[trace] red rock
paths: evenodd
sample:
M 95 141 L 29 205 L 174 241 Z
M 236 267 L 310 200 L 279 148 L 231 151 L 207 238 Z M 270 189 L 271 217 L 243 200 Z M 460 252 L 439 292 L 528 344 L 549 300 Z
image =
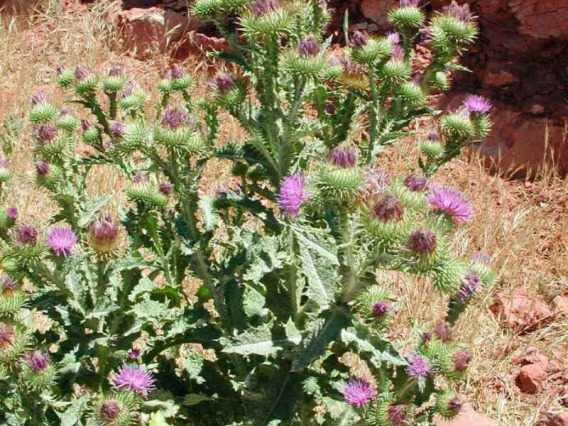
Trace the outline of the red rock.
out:
M 533 364 L 539 365 L 542 369 L 546 371 L 549 365 L 550 361 L 548 357 L 540 353 L 537 349 L 533 347 L 528 347 L 525 351 L 523 355 L 514 360 L 514 364 L 523 366 Z
M 529 394 L 534 394 L 542 390 L 545 381 L 547 376 L 546 372 L 541 365 L 537 364 L 530 364 L 522 367 L 519 374 L 516 379 L 516 383 L 522 392 Z
M 498 426 L 497 422 L 483 415 L 476 412 L 470 404 L 464 404 L 461 412 L 455 419 L 451 420 L 445 420 L 438 417 L 434 419 L 434 424 L 437 426 Z
M 387 0 L 383 1 L 375 0 L 361 0 L 360 3 L 360 10 L 362 14 L 365 18 L 370 20 L 377 24 L 381 29 L 385 29 L 389 28 L 388 17 L 389 12 L 398 2 L 394 0 Z
M 559 296 L 555 297 L 554 302 L 553 300 L 556 315 L 559 317 L 568 317 L 568 296 L 564 295 L 565 296 Z
M 558 413 L 549 413 L 544 414 L 539 421 L 539 425 L 544 426 L 568 426 L 568 412 Z
M 537 296 L 531 296 L 526 289 L 519 287 L 508 293 L 502 292 L 497 294 L 496 299 L 490 309 L 500 318 L 502 326 L 509 328 L 513 328 L 520 331 L 532 331 L 545 321 L 550 319 L 552 312 L 543 300 Z
M 204 55 L 208 52 L 215 51 L 228 51 L 229 47 L 228 46 L 223 38 L 205 35 L 194 30 L 188 32 L 180 42 L 176 45 L 174 55 L 178 58 L 184 58 L 191 55 L 196 56 L 200 56 Z

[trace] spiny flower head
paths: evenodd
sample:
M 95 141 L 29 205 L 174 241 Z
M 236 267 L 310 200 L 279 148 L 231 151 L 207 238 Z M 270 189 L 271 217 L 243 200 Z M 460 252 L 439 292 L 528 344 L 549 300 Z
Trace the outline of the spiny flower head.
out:
M 399 33 L 395 31 L 390 31 L 386 33 L 387 39 L 393 44 L 399 44 L 401 41 L 401 37 Z
M 89 73 L 87 69 L 86 68 L 82 66 L 77 66 L 74 72 L 74 75 L 77 80 L 81 80 L 87 77 Z
M 347 148 L 335 148 L 331 154 L 330 161 L 333 165 L 344 168 L 350 168 L 355 166 L 357 162 L 357 155 L 355 151 L 351 149 Z
M 24 363 L 31 369 L 35 372 L 40 372 L 44 370 L 49 366 L 50 362 L 49 353 L 37 350 L 35 351 L 31 351 L 26 353 L 23 358 Z
M 297 217 L 301 206 L 308 197 L 305 188 L 305 179 L 303 175 L 299 174 L 295 174 L 284 178 L 282 182 L 278 198 L 280 207 L 284 212 L 293 217 Z
M 114 249 L 118 235 L 119 228 L 115 220 L 109 215 L 105 215 L 94 220 L 89 229 L 90 239 L 91 244 L 96 251 L 103 253 L 108 252 Z
M 113 384 L 117 389 L 135 392 L 146 398 L 149 392 L 153 387 L 155 380 L 154 380 L 151 373 L 146 371 L 138 366 L 132 366 L 126 365 L 121 367 L 113 379 Z
M 171 194 L 173 187 L 173 185 L 168 181 L 162 181 L 159 185 L 159 192 L 167 196 Z
M 436 248 L 437 244 L 437 236 L 434 232 L 427 228 L 422 228 L 411 233 L 409 239 L 409 246 L 412 251 L 421 255 L 431 254 Z
M 486 98 L 482 96 L 478 95 L 468 95 L 464 101 L 463 106 L 469 113 L 477 115 L 482 114 L 487 114 L 491 110 L 493 106 L 491 102 Z
M 50 142 L 56 138 L 57 134 L 57 129 L 55 125 L 49 124 L 41 124 L 35 131 L 35 135 L 39 141 L 45 144 L 46 143 Z
M 459 372 L 465 371 L 468 367 L 473 357 L 472 353 L 467 349 L 463 349 L 454 353 L 452 357 L 452 361 L 454 365 L 455 370 Z
M 368 42 L 369 41 L 369 37 L 366 33 L 361 31 L 358 31 L 353 34 L 352 39 L 352 43 L 355 48 L 361 48 L 365 46 Z
M 349 380 L 345 386 L 343 391 L 343 395 L 346 402 L 353 406 L 360 407 L 370 402 L 375 395 L 375 391 L 373 390 L 368 382 L 360 378 L 354 378 Z
M 107 421 L 111 422 L 115 420 L 120 413 L 121 409 L 119 403 L 115 400 L 111 399 L 103 402 L 100 407 L 100 414 L 101 418 Z
M 179 79 L 185 77 L 186 73 L 184 68 L 177 64 L 173 64 L 171 68 L 171 74 L 172 78 L 177 79 Z
M 38 175 L 43 176 L 47 175 L 49 173 L 50 169 L 50 165 L 44 160 L 39 160 L 36 164 L 36 170 L 38 174 Z
M 431 191 L 428 197 L 428 201 L 434 210 L 448 214 L 455 222 L 465 222 L 471 220 L 473 214 L 471 206 L 468 200 L 460 192 L 448 188 L 438 187 Z
M 173 130 L 177 129 L 186 125 L 190 124 L 191 119 L 188 113 L 185 109 L 175 108 L 168 108 L 162 112 L 162 125 L 168 129 Z
M 392 303 L 391 303 L 387 301 L 380 301 L 373 304 L 372 309 L 373 315 L 378 318 L 381 318 L 387 315 L 392 309 Z
M 435 142 L 440 141 L 440 137 L 439 134 L 431 132 L 432 133 L 429 133 L 427 137 L 430 142 Z
M 92 126 L 89 121 L 85 120 L 86 119 L 81 119 L 81 127 L 84 132 L 90 130 L 90 129 Z
M 47 100 L 44 93 L 43 92 L 39 92 L 32 95 L 31 99 L 31 103 L 33 107 L 34 106 L 47 103 Z
M 0 323 L 0 350 L 5 348 L 10 345 L 15 334 L 14 328 L 10 326 L 2 323 Z
M 54 227 L 50 232 L 47 239 L 47 243 L 53 252 L 57 257 L 67 257 L 71 252 L 77 241 L 77 237 L 75 233 L 69 228 L 63 227 Z
M 404 214 L 404 207 L 398 198 L 394 195 L 387 195 L 377 202 L 373 208 L 373 216 L 377 219 L 387 222 L 394 221 L 398 221 L 402 219 Z
M 473 272 L 469 272 L 465 277 L 459 289 L 458 294 L 458 299 L 462 302 L 468 299 L 476 292 L 478 288 L 481 283 L 481 279 L 479 275 Z
M 317 55 L 318 51 L 318 46 L 316 38 L 312 34 L 299 42 L 298 46 L 298 50 L 301 56 L 313 56 Z
M 16 283 L 8 276 L 7 275 L 3 277 L 2 284 L 2 292 L 5 293 L 9 293 L 15 290 L 17 287 Z
M 139 358 L 141 351 L 138 349 L 132 349 L 128 354 L 128 359 L 131 360 L 135 360 Z
M 325 106 L 325 112 L 330 115 L 332 115 L 336 113 L 337 107 L 336 103 L 332 101 L 329 101 Z
M 389 420 L 392 425 L 406 425 L 408 418 L 409 410 L 408 406 L 401 404 L 393 404 L 389 406 L 387 411 Z
M 407 368 L 407 371 L 410 376 L 416 379 L 420 378 L 424 378 L 428 376 L 432 373 L 432 368 L 427 359 L 420 355 L 413 355 L 409 360 Z
M 22 245 L 32 245 L 37 243 L 38 235 L 38 230 L 34 226 L 21 223 L 17 225 L 14 231 L 14 234 L 16 242 Z
M 411 174 L 405 178 L 404 183 L 405 186 L 412 191 L 422 191 L 427 188 L 428 180 L 425 176 L 416 174 Z
M 125 132 L 125 127 L 123 123 L 116 121 L 112 122 L 109 126 L 110 133 L 116 138 L 121 138 L 124 136 Z
M 235 81 L 231 75 L 226 73 L 222 73 L 217 75 L 214 79 L 209 85 L 213 88 L 217 89 L 220 93 L 225 94 L 229 92 L 235 85 Z
M 138 171 L 140 172 L 136 172 L 136 173 L 133 178 L 133 183 L 138 184 L 146 183 L 149 182 L 149 177 L 147 173 Z

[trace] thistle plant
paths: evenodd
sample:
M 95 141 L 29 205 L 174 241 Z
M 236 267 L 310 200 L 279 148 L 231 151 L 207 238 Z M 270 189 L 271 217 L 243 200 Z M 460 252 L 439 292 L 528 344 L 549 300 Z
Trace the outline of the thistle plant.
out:
M 416 0 L 405 0 L 389 14 L 394 30 L 383 37 L 346 33 L 345 48 L 332 47 L 324 32 L 330 13 L 320 1 L 238 0 L 196 0 L 192 13 L 216 23 L 231 49 L 214 54 L 231 65 L 210 82 L 204 98 L 196 99 L 193 78 L 178 64 L 166 71 L 157 86 L 160 99 L 154 99 L 117 67 L 100 73 L 82 67 L 57 69 L 57 81 L 77 110 L 59 109 L 41 94 L 33 97 L 29 119 L 35 144 L 36 183 L 51 195 L 59 211 L 39 228 L 9 206 L 1 218 L 1 260 L 6 276 L 0 303 L 0 381 L 4 394 L 19 395 L 1 401 L 12 422 L 123 425 L 167 417 L 169 424 L 356 424 L 369 425 L 430 424 L 434 416 L 456 417 L 463 402 L 456 395 L 455 384 L 465 378 L 472 353 L 453 339 L 451 328 L 465 309 L 495 278 L 486 258 L 459 259 L 448 250 L 454 230 L 472 218 L 475 210 L 460 192 L 434 184 L 431 176 L 469 144 L 484 138 L 490 130 L 489 101 L 472 95 L 459 110 L 443 114 L 430 108 L 428 95 L 448 89 L 460 54 L 476 35 L 476 22 L 466 8 L 454 5 L 428 19 Z M 410 352 L 391 337 L 401 302 L 376 272 L 382 270 L 423 276 L 447 300 L 445 321 L 432 330 L 417 327 Z M 380 153 L 404 137 L 415 134 L 415 121 L 430 115 L 440 130 L 421 142 L 417 169 L 409 176 L 393 177 L 381 165 Z M 229 164 L 238 186 L 208 194 L 201 190 L 207 164 L 213 158 Z M 128 183 L 114 192 L 93 197 L 87 189 L 88 176 L 100 165 L 114 168 Z M 219 144 L 219 131 L 228 113 L 246 131 L 246 139 Z M 432 51 L 432 61 L 420 70 L 414 66 L 414 45 L 424 41 Z M 366 377 L 354 377 L 344 358 L 353 355 L 370 371 Z M 39 330 L 29 322 L 35 312 L 49 319 L 49 325 Z M 92 146 L 94 155 L 80 155 L 79 144 Z M 9 175 L 9 162 L 0 162 L 0 177 Z

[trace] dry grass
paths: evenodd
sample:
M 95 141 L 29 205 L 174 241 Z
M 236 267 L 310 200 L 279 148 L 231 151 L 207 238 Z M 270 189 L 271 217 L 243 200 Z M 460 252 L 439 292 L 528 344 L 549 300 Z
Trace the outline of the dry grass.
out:
M 530 186 L 489 175 L 475 158 L 467 162 L 457 161 L 439 176 L 439 180 L 459 187 L 473 200 L 477 215 L 472 223 L 460 230 L 454 244 L 457 252 L 466 256 L 480 249 L 492 254 L 497 268 L 500 272 L 496 287 L 474 303 L 457 325 L 457 335 L 473 347 L 476 355 L 470 378 L 461 390 L 473 403 L 476 408 L 498 419 L 500 425 L 534 425 L 542 410 L 555 408 L 554 395 L 546 393 L 534 396 L 522 395 L 514 385 L 514 367 L 511 361 L 531 345 L 563 364 L 568 348 L 568 325 L 564 322 L 553 322 L 533 333 L 522 335 L 501 328 L 488 309 L 494 293 L 518 286 L 543 293 L 549 301 L 556 295 L 568 293 L 568 236 L 565 231 L 568 226 L 568 209 L 567 184 L 546 173 L 544 179 Z M 166 68 L 168 57 L 157 55 L 152 61 L 142 62 L 109 50 L 105 41 L 114 36 L 100 17 L 105 1 L 87 13 L 84 9 L 66 12 L 58 2 L 42 1 L 30 24 L 26 26 L 26 20 L 6 20 L 0 30 L 0 118 L 24 119 L 30 96 L 39 86 L 61 105 L 63 93 L 53 90 L 53 69 L 57 64 L 82 65 L 104 70 L 111 64 L 121 64 L 143 87 L 152 89 L 160 70 Z M 22 136 L 16 140 L 13 159 L 14 183 L 8 192 L 8 203 L 18 205 L 23 216 L 38 222 L 49 212 L 51 204 L 46 194 L 32 188 L 31 142 Z M 441 314 L 436 309 L 438 298 L 423 281 L 389 276 L 389 283 L 403 296 L 404 304 L 399 320 L 434 324 Z M 391 168 L 402 173 L 415 165 L 416 143 L 411 140 L 390 151 L 383 161 Z M 98 169 L 91 177 L 93 192 L 112 191 L 121 185 L 118 177 L 107 169 Z M 207 190 L 230 185 L 226 165 L 216 163 L 209 165 Z M 241 140 L 243 131 L 230 120 L 223 130 L 222 140 Z M 402 331 L 403 338 L 410 333 Z

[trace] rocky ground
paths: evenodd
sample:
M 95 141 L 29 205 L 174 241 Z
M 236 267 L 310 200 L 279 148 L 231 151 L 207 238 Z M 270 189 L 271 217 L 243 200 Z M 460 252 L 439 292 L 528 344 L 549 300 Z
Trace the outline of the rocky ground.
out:
M 477 152 L 452 164 L 438 179 L 459 187 L 473 200 L 477 217 L 454 242 L 456 250 L 465 255 L 480 250 L 490 253 L 499 275 L 497 286 L 478 300 L 454 330 L 459 339 L 471 344 L 475 354 L 471 377 L 460 390 L 470 402 L 466 412 L 452 423 L 438 422 L 444 426 L 530 425 L 553 426 L 568 425 L 568 234 L 568 184 L 559 178 L 556 163 L 540 161 L 541 155 L 529 150 L 532 163 L 545 164 L 538 180 L 510 180 L 511 169 L 500 168 L 501 173 L 489 174 L 483 157 Z M 50 97 L 61 100 L 61 93 L 53 89 L 53 70 L 57 64 L 84 65 L 97 69 L 105 69 L 118 63 L 143 85 L 155 93 L 154 83 L 162 70 L 173 61 L 180 61 L 196 72 L 201 90 L 205 90 L 206 75 L 215 70 L 215 64 L 205 59 L 203 51 L 224 46 L 206 24 L 190 19 L 177 2 L 161 3 L 149 1 L 141 8 L 128 1 L 100 1 L 86 6 L 72 0 L 62 2 L 46 2 L 32 20 L 22 16 L 16 24 L 0 26 L 0 122 L 7 123 L 0 136 L 15 141 L 14 167 L 17 181 L 8 193 L 9 202 L 16 204 L 24 215 L 40 220 L 43 212 L 36 207 L 50 202 L 42 192 L 32 190 L 32 166 L 29 162 L 31 144 L 19 129 L 27 110 L 29 97 L 39 85 Z M 527 46 L 536 62 L 528 62 L 526 67 L 495 65 L 497 58 L 482 45 L 470 61 L 483 64 L 474 74 L 475 80 L 464 79 L 457 85 L 495 94 L 503 105 L 497 114 L 497 135 L 515 133 L 511 149 L 524 151 L 523 144 L 530 143 L 541 147 L 540 137 L 550 133 L 562 105 L 552 97 L 554 89 L 539 89 L 532 97 L 509 100 L 533 84 L 544 84 L 532 72 L 548 62 L 558 88 L 566 82 L 560 63 L 538 57 L 535 52 L 555 52 L 562 47 L 557 40 L 565 40 L 568 27 L 557 19 L 561 14 L 538 19 L 534 13 L 563 2 L 478 0 L 473 6 L 487 14 L 482 26 L 500 14 L 513 14 L 516 25 L 507 35 L 519 30 L 523 36 L 514 43 L 534 39 Z M 397 325 L 414 320 L 433 325 L 440 319 L 427 300 L 437 296 L 424 291 L 424 283 L 389 277 L 394 290 L 405 300 L 405 307 L 399 314 Z M 386 166 L 402 171 L 414 166 L 416 141 L 408 140 L 392 149 L 383 161 Z M 372 19 L 370 10 L 378 5 L 381 13 L 388 2 L 351 2 L 355 25 L 381 29 L 381 19 Z M 94 192 L 102 192 L 122 185 L 109 170 L 98 170 L 92 178 Z M 228 175 L 226 164 L 218 163 L 210 167 L 211 190 L 225 183 Z M 517 62 L 513 41 L 503 36 L 503 46 L 494 48 Z M 242 131 L 230 121 L 223 133 L 237 140 Z M 397 330 L 402 341 L 410 335 L 409 330 Z M 515 114 L 514 121 L 500 114 Z M 528 134 L 531 140 L 519 143 Z M 18 14 L 24 14 L 24 9 L 15 9 Z

